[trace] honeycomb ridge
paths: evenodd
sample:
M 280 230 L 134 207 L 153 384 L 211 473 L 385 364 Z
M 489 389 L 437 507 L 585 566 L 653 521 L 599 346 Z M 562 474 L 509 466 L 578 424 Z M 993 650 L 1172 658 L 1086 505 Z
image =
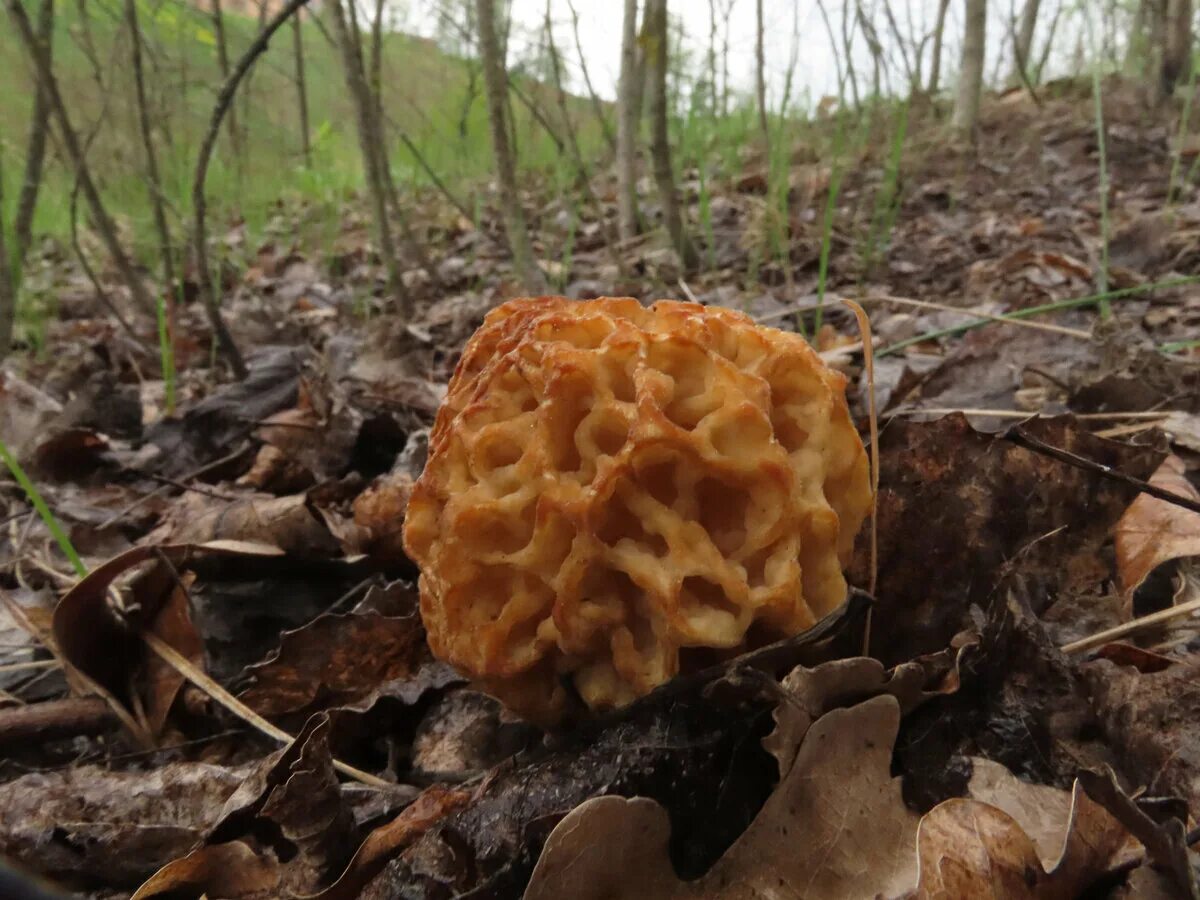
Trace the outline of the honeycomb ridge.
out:
M 828 368 L 801 337 L 760 326 L 734 310 L 663 300 L 647 308 L 628 297 L 579 302 L 540 297 L 510 301 L 494 309 L 467 344 L 431 433 L 429 460 L 408 505 L 404 536 L 407 553 L 420 566 L 420 605 L 433 651 L 515 710 L 537 721 L 554 722 L 573 690 L 595 711 L 622 706 L 671 678 L 704 648 L 728 652 L 798 633 L 843 602 L 847 590 L 842 570 L 872 500 L 865 451 L 846 408 L 844 376 Z

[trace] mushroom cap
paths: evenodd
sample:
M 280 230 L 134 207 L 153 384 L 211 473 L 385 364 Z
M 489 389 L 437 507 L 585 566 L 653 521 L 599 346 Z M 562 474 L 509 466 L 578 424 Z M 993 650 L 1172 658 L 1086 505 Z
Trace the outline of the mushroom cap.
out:
M 420 568 L 420 604 L 432 651 L 516 711 L 543 724 L 558 721 L 573 690 L 593 711 L 624 706 L 693 664 L 801 632 L 844 601 L 847 590 L 842 571 L 872 500 L 866 455 L 844 399 L 846 378 L 825 365 L 802 337 L 762 326 L 734 310 L 663 300 L 648 308 L 628 297 L 581 301 L 541 297 L 510 301 L 491 311 L 465 348 L 431 433 L 428 464 L 412 490 L 404 530 L 405 549 Z

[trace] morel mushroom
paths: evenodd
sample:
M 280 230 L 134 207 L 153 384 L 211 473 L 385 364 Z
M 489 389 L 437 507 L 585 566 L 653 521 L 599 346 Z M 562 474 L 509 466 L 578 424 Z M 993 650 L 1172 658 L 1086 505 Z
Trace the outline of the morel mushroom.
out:
M 421 610 L 433 651 L 522 715 L 547 724 L 559 719 L 573 690 L 593 711 L 623 706 L 673 677 L 697 647 L 729 652 L 799 633 L 844 601 L 847 590 L 842 570 L 872 500 L 866 454 L 846 408 L 844 376 L 826 367 L 802 337 L 759 326 L 738 311 L 663 300 L 648 308 L 629 298 L 580 302 L 544 297 L 510 301 L 492 311 L 467 345 L 431 434 L 429 459 L 409 502 L 404 538 L 409 556 L 419 564 Z

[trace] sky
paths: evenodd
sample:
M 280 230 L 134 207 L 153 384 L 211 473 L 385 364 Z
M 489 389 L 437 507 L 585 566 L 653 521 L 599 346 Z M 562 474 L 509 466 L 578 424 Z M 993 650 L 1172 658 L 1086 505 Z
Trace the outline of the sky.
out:
M 788 63 L 796 47 L 793 99 L 813 106 L 825 95 L 837 95 L 837 65 L 817 0 L 764 0 L 764 44 L 769 105 L 777 106 L 782 96 Z M 580 39 L 596 92 L 608 99 L 615 98 L 620 51 L 622 3 L 617 0 L 573 0 L 580 19 Z M 729 28 L 730 90 L 751 93 L 754 83 L 755 0 L 732 0 Z M 683 22 L 686 46 L 699 64 L 707 58 L 710 28 L 710 0 L 670 0 L 669 13 Z M 509 65 L 531 55 L 546 10 L 545 0 L 511 0 L 514 26 L 509 57 Z M 550 0 L 556 43 L 562 53 L 571 89 L 581 93 L 583 89 L 568 0 Z M 1008 74 L 1000 55 L 1010 52 L 1000 45 L 1009 32 L 1009 17 L 1017 14 L 1021 0 L 995 0 L 989 4 L 988 75 Z M 936 16 L 937 0 L 881 0 L 888 3 L 904 35 L 930 33 Z M 949 6 L 943 61 L 943 85 L 956 69 L 962 22 L 962 0 L 953 0 Z M 436 22 L 431 3 L 415 2 L 396 11 L 395 27 L 432 37 Z M 864 0 L 863 8 L 876 10 L 874 17 L 881 41 L 893 58 L 892 71 L 896 90 L 902 89 L 903 72 L 895 42 L 889 34 L 880 0 Z M 856 36 L 855 68 L 861 83 L 870 78 L 870 56 L 860 33 Z M 841 41 L 842 0 L 825 0 L 837 41 Z M 1056 61 L 1062 64 L 1068 54 L 1059 48 L 1074 41 L 1074 29 L 1063 26 L 1056 41 Z M 927 41 L 924 71 L 928 70 L 929 46 Z M 719 10 L 731 0 L 715 0 Z M 718 12 L 718 30 L 724 29 Z

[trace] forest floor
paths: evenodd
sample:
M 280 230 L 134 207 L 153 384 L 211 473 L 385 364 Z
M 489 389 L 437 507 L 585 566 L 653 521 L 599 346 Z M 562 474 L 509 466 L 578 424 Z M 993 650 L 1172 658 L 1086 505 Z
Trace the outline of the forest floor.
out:
M 851 408 L 866 435 L 868 383 L 856 320 L 839 298 L 855 298 L 871 315 L 881 477 L 874 605 L 856 595 L 818 631 L 761 657 L 695 674 L 617 716 L 550 738 L 503 711 L 430 655 L 415 607 L 414 570 L 398 542 L 408 487 L 424 463 L 425 437 L 463 344 L 493 305 L 517 295 L 497 214 L 482 229 L 434 191 L 414 200 L 411 222 L 433 259 L 432 275 L 409 260 L 404 279 L 420 310 L 412 322 L 391 315 L 362 210 L 346 209 L 332 245 L 301 246 L 306 207 L 281 203 L 266 242 L 250 246 L 237 224 L 214 238 L 227 320 L 251 370 L 238 382 L 216 363 L 194 283 L 177 314 L 178 409 L 169 416 L 152 322 L 137 318 L 112 273 L 97 272 L 107 297 L 135 326 L 123 330 L 66 252 L 47 243 L 25 273 L 36 292 L 56 298 L 32 353 L 10 357 L 0 372 L 0 430 L 80 557 L 76 569 L 15 481 L 0 483 L 0 853 L 23 868 L 95 897 L 541 897 L 966 896 L 1004 879 L 1012 896 L 1198 897 L 1195 825 L 1200 815 L 1200 622 L 1185 605 L 1200 600 L 1200 349 L 1200 197 L 1170 122 L 1150 112 L 1134 87 L 1106 85 L 1107 205 L 1089 84 L 988 98 L 976 150 L 950 142 L 930 109 L 910 110 L 894 214 L 885 200 L 892 120 L 864 129 L 844 173 L 800 146 L 788 161 L 783 204 L 767 161 L 749 148 L 733 171 L 681 174 L 704 265 L 686 277 L 656 231 L 616 245 L 605 238 L 615 187 L 605 172 L 592 181 L 601 209 L 547 187 L 524 196 L 542 270 L 555 290 L 571 297 L 687 298 L 742 310 L 772 327 L 805 328 L 829 361 L 849 375 Z M 825 296 L 816 326 L 826 196 L 839 177 Z M 864 588 L 873 576 L 863 539 L 849 578 Z M 1178 609 L 1163 623 L 1105 635 L 1130 619 Z M 642 210 L 653 224 L 658 208 L 647 178 Z M 857 656 L 868 626 L 879 662 Z M 1107 253 L 1106 303 L 1095 299 Z

